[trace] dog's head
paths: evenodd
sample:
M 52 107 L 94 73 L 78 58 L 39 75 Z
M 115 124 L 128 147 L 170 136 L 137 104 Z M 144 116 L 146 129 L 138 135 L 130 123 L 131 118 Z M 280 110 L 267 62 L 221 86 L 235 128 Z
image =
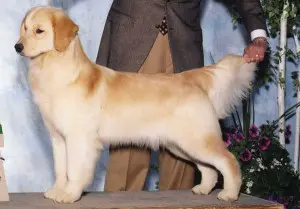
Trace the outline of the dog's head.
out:
M 68 47 L 71 41 L 76 35 L 79 29 L 79 27 L 60 9 L 55 8 L 51 7 L 34 7 L 27 13 L 22 22 L 20 30 L 20 37 L 19 41 L 15 45 L 15 50 L 20 54 L 27 57 L 32 58 L 36 57 L 44 53 L 55 50 L 61 52 L 65 51 Z

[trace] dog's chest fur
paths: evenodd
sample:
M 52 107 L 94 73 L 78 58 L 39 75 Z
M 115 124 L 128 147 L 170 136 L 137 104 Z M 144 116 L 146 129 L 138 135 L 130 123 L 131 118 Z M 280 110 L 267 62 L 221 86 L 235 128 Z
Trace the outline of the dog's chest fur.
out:
M 79 97 L 78 92 L 75 92 L 73 88 L 69 87 L 67 82 L 66 84 L 67 77 L 61 74 L 56 74 L 54 70 L 61 70 L 58 66 L 50 68 L 39 68 L 33 65 L 30 69 L 29 74 L 29 79 L 33 94 L 34 100 L 39 107 L 40 111 L 43 116 L 44 120 L 46 120 L 53 125 L 63 133 L 68 131 L 73 126 L 75 121 L 81 119 L 75 117 L 80 117 L 78 113 L 84 109 L 79 102 Z

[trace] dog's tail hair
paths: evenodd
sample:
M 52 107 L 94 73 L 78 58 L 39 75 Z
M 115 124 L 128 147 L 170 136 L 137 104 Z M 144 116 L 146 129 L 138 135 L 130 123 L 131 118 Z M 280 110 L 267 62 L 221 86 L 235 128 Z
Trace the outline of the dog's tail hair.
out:
M 229 115 L 236 105 L 240 104 L 241 100 L 247 96 L 254 80 L 255 76 L 256 64 L 254 63 L 246 63 L 242 56 L 231 55 L 227 55 L 215 64 L 215 69 L 212 68 L 213 72 L 212 83 L 212 87 L 208 89 L 208 95 L 213 104 L 216 111 L 219 119 L 225 118 Z
M 198 68 L 199 76 L 194 76 L 193 80 L 205 91 L 213 104 L 219 119 L 223 119 L 229 115 L 236 105 L 239 105 L 242 99 L 247 96 L 252 85 L 255 75 L 256 63 L 246 63 L 242 56 L 233 55 L 229 54 L 231 55 L 227 55 L 219 61 L 214 65 L 200 69 L 200 71 Z

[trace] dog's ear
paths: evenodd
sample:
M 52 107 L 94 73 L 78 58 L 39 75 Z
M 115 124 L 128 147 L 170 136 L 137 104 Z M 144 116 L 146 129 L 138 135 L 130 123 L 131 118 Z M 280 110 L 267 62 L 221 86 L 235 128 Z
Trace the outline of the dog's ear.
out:
M 62 13 L 55 13 L 54 12 L 52 21 L 54 36 L 54 46 L 57 51 L 62 52 L 66 50 L 69 45 L 71 41 L 76 35 L 79 29 L 78 25 L 77 25 L 66 15 Z

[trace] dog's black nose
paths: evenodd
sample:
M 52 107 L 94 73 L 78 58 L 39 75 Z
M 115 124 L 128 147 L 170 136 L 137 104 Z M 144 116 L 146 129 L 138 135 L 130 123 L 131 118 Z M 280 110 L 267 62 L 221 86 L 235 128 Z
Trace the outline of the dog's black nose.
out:
M 22 52 L 24 48 L 23 44 L 19 43 L 17 44 L 15 44 L 15 47 L 14 45 L 16 52 L 21 53 Z

